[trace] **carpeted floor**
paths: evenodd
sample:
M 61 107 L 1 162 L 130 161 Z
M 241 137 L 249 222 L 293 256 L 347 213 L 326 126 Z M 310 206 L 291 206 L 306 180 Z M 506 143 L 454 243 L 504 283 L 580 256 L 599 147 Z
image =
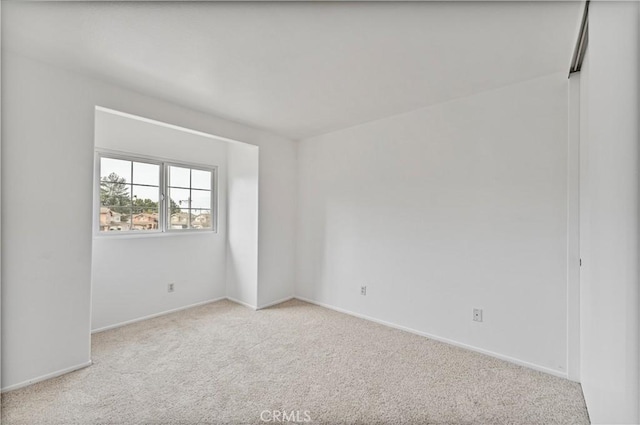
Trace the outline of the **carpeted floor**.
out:
M 295 300 L 257 312 L 228 301 L 221 301 L 94 335 L 92 345 L 94 366 L 2 395 L 2 424 L 185 424 L 253 424 L 282 422 L 282 411 L 289 422 L 343 424 L 589 424 L 580 385 L 479 354 Z

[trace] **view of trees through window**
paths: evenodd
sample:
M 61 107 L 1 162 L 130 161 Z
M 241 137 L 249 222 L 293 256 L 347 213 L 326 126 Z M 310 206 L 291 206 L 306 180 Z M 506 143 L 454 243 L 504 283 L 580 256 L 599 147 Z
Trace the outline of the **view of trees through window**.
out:
M 112 158 L 102 157 L 100 161 L 100 232 L 116 231 L 163 230 L 164 212 L 161 207 L 161 193 L 160 178 L 163 165 Z M 173 166 L 167 166 L 167 179 L 168 187 L 163 192 L 168 193 L 167 228 L 172 229 L 212 229 L 211 207 L 212 185 L 212 171 Z

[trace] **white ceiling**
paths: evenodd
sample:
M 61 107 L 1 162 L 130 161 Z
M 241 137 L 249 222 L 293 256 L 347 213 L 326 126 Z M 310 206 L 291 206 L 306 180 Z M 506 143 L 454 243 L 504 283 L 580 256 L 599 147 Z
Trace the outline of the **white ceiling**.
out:
M 126 2 L 2 3 L 2 46 L 142 92 L 198 110 L 266 129 L 297 140 L 555 72 L 567 72 L 582 8 L 581 2 L 497 2 L 351 3 L 320 2 L 308 3 L 130 3 Z

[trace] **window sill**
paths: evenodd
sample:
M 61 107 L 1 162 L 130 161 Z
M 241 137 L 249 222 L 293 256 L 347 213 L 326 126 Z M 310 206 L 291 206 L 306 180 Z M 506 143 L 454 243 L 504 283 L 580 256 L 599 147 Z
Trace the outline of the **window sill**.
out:
M 94 240 L 109 240 L 130 239 L 151 238 L 178 237 L 198 235 L 217 235 L 220 233 L 216 230 L 210 230 L 206 231 L 172 231 L 164 232 L 132 233 L 118 233 L 114 232 L 102 233 L 96 233 L 92 236 Z

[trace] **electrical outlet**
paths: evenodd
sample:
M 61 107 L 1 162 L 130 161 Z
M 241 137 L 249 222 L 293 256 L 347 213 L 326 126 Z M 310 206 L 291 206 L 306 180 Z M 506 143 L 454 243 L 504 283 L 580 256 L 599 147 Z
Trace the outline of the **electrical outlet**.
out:
M 168 286 L 168 292 L 174 292 L 175 290 L 174 283 L 169 283 Z
M 482 322 L 483 320 L 483 310 L 481 309 L 473 309 L 473 321 Z
M 367 289 L 367 287 L 365 286 L 361 286 L 361 295 L 366 295 Z

